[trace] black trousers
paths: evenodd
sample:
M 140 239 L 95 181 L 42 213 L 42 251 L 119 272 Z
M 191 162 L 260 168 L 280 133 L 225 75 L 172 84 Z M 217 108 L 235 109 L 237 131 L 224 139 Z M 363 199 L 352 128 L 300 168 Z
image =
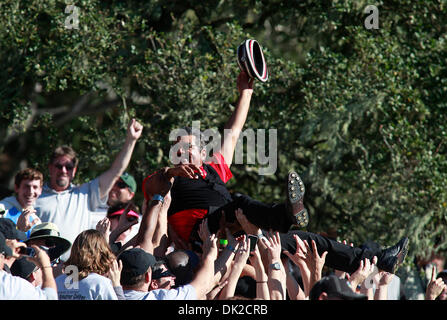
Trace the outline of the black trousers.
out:
M 226 221 L 230 223 L 237 221 L 235 214 L 235 212 L 238 208 L 242 209 L 244 214 L 250 222 L 262 229 L 268 230 L 270 229 L 281 232 L 287 232 L 292 224 L 292 221 L 288 214 L 284 203 L 280 203 L 266 204 L 253 199 L 246 195 L 241 194 L 233 195 L 233 201 L 230 202 L 220 207 L 211 207 L 207 215 L 210 232 L 214 233 L 218 231 L 222 212 L 224 212 Z
M 382 251 L 381 249 L 373 249 L 354 247 L 349 246 L 318 234 L 296 230 L 291 230 L 286 233 L 280 233 L 280 237 L 282 249 L 288 251 L 293 255 L 296 251 L 296 241 L 293 235 L 297 235 L 302 241 L 306 240 L 312 249 L 311 240 L 315 241 L 318 253 L 321 256 L 323 252 L 327 251 L 328 253 L 325 260 L 325 265 L 331 268 L 350 273 L 356 272 L 362 260 L 366 258 L 371 261 L 375 255 L 380 260 Z
M 233 201 L 219 208 L 212 208 L 206 217 L 208 218 L 208 226 L 211 233 L 217 233 L 222 213 L 225 212 L 225 217 L 227 222 L 232 222 L 236 221 L 235 211 L 239 208 L 241 208 L 249 221 L 263 230 L 271 230 L 280 232 L 281 243 L 283 250 L 287 250 L 292 254 L 296 253 L 296 241 L 294 237 L 295 234 L 299 236 L 302 241 L 307 240 L 310 246 L 313 239 L 315 242 L 319 255 L 326 251 L 328 252 L 325 262 L 327 266 L 334 269 L 351 273 L 357 270 L 362 260 L 366 258 L 371 260 L 375 255 L 380 259 L 381 249 L 365 249 L 349 246 L 318 234 L 296 230 L 289 230 L 292 223 L 291 219 L 286 211 L 285 204 L 265 204 L 255 200 L 245 195 L 233 196 Z

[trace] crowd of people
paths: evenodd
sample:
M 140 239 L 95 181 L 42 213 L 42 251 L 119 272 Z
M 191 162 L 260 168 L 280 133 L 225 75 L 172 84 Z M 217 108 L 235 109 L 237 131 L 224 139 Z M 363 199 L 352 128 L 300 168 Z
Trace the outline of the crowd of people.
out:
M 1 200 L 0 237 L 0 299 L 99 300 L 215 300 L 244 299 L 273 300 L 391 300 L 406 299 L 403 281 L 396 274 L 407 254 L 409 241 L 406 237 L 386 248 L 370 242 L 357 247 L 321 234 L 302 231 L 310 219 L 304 204 L 305 185 L 296 171 L 291 170 L 284 180 L 285 199 L 283 203 L 266 204 L 241 193 L 230 193 L 225 184 L 233 177 L 230 169 L 237 140 L 246 120 L 253 91 L 253 81 L 242 71 L 237 78 L 239 98 L 232 115 L 224 127 L 231 133 L 223 137 L 220 151 L 213 154 L 212 161 L 205 162 L 206 152 L 203 142 L 191 128 L 185 127 L 177 138 L 178 156 L 182 159 L 181 163 L 149 172 L 140 186 L 145 199 L 140 205 L 134 202 L 139 185 L 127 170 L 135 146 L 143 131 L 143 126 L 133 118 L 129 124 L 124 145 L 107 171 L 91 181 L 78 186 L 73 184 L 79 162 L 75 150 L 68 146 L 61 146 L 55 149 L 48 164 L 48 179 L 38 170 L 29 167 L 15 174 L 14 195 Z M 424 287 L 424 300 L 447 299 L 447 271 L 437 273 L 438 268 L 433 268 L 428 282 Z

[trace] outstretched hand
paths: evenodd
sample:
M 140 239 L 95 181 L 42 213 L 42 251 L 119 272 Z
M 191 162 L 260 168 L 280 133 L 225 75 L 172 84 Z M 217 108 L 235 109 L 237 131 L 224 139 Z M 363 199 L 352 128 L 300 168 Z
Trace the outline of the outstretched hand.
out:
M 128 138 L 132 139 L 130 140 L 135 140 L 139 139 L 142 133 L 143 127 L 136 119 L 132 119 L 128 126 L 127 133 Z
M 442 278 L 437 278 L 436 280 L 436 268 L 437 267 L 433 266 L 431 280 L 427 287 L 426 291 L 426 295 L 425 299 L 428 300 L 434 300 L 441 294 L 443 290 L 447 287 Z
M 32 228 L 34 226 L 41 223 L 41 222 L 40 218 L 36 215 L 36 210 L 31 206 L 24 209 L 23 210 L 19 217 L 17 221 L 17 229 L 22 230 L 20 231 L 26 232 Z M 34 218 L 33 219 L 30 223 L 30 217 Z
M 238 76 L 237 79 L 237 87 L 240 94 L 242 94 L 243 91 L 246 90 L 251 93 L 253 90 L 254 79 L 249 77 L 247 73 L 245 71 L 241 71 Z

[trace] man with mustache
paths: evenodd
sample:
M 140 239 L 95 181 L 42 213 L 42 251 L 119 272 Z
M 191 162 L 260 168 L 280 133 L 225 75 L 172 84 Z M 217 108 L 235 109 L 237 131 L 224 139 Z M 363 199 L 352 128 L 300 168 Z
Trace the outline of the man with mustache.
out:
M 128 125 L 126 140 L 121 150 L 116 157 L 110 168 L 98 177 L 90 181 L 79 186 L 74 185 L 72 182 L 77 171 L 78 159 L 74 150 L 68 146 L 63 146 L 56 148 L 51 157 L 48 165 L 49 173 L 49 181 L 44 184 L 42 194 L 36 203 L 37 216 L 43 221 L 55 223 L 58 227 L 62 237 L 67 239 L 72 243 L 79 233 L 87 229 L 91 228 L 92 221 L 92 214 L 99 206 L 103 206 L 107 203 L 108 195 L 114 184 L 124 172 L 128 165 L 136 143 L 141 135 L 143 128 L 141 124 L 134 119 Z M 64 254 L 61 259 L 66 260 L 68 254 Z

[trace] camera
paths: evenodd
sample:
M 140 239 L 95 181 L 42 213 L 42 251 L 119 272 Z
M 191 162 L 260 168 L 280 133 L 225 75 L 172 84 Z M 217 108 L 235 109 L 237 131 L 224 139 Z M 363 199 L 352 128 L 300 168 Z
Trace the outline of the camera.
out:
M 250 241 L 250 252 L 253 252 L 255 249 L 257 244 L 258 238 L 259 237 L 252 235 L 247 236 L 249 237 Z
M 36 254 L 36 252 L 34 248 L 30 247 L 20 247 L 19 252 L 19 254 L 30 257 L 34 257 Z M 48 254 L 48 252 L 49 248 L 44 246 L 39 246 L 39 248 L 41 248 L 43 250 Z
M 19 252 L 22 255 L 30 257 L 34 257 L 36 253 L 34 248 L 30 247 L 20 247 Z

